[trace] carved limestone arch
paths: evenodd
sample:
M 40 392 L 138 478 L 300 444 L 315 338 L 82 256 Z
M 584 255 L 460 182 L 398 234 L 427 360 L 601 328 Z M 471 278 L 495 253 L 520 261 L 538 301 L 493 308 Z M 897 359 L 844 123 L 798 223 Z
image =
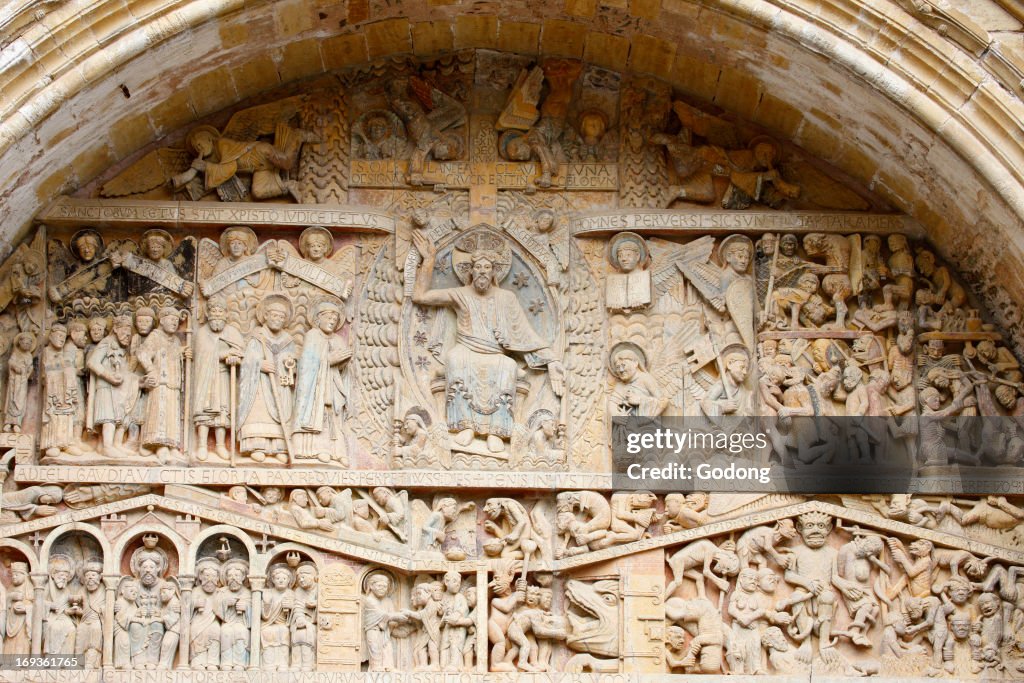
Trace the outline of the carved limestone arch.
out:
M 259 556 L 255 544 L 249 536 L 238 529 L 227 525 L 219 524 L 202 531 L 190 540 L 188 551 L 184 556 L 179 567 L 179 573 L 185 575 L 194 575 L 199 552 L 205 542 L 211 538 L 219 535 L 228 537 L 243 546 L 248 554 L 250 565 Z
M 690 22 L 646 21 L 625 36 L 611 35 L 599 11 L 590 17 L 566 16 L 561 7 L 545 7 L 544 16 L 519 26 L 514 51 L 525 55 L 598 53 L 603 40 L 635 40 L 637 48 L 594 60 L 606 68 L 671 78 L 694 95 L 721 100 L 722 107 L 766 119 L 780 109 L 798 113 L 773 122 L 776 131 L 788 132 L 812 152 L 842 161 L 846 171 L 881 188 L 928 223 L 936 239 L 955 237 L 956 226 L 944 210 L 956 208 L 956 192 L 948 187 L 956 174 L 969 175 L 973 188 L 965 193 L 963 216 L 981 207 L 983 222 L 1001 232 L 995 241 L 1008 247 L 1005 260 L 1020 263 L 1018 230 L 1024 205 L 1020 176 L 1022 150 L 1015 134 L 1019 127 L 1019 63 L 1000 49 L 998 34 L 980 30 L 973 45 L 961 46 L 951 22 L 931 10 L 905 10 L 890 2 L 884 12 L 862 0 L 849 5 L 829 1 L 814 15 L 767 0 L 748 3 L 672 3 L 678 12 L 704 12 L 713 20 L 697 22 L 698 30 L 725 22 L 728 32 L 692 31 Z M 281 3 L 263 3 L 239 9 L 229 2 L 214 2 L 211 9 L 180 0 L 158 16 L 107 22 L 20 3 L 11 16 L 28 23 L 33 12 L 49 27 L 74 19 L 88 22 L 103 48 L 87 56 L 89 79 L 73 77 L 82 58 L 41 29 L 25 36 L 26 52 L 51 65 L 52 78 L 26 78 L 21 58 L 0 71 L 0 86 L 11 99 L 0 117 L 0 148 L 5 164 L 14 159 L 32 159 L 32 168 L 1 189 L 13 197 L 5 208 L 12 235 L 24 230 L 31 204 L 88 183 L 105 160 L 122 161 L 148 142 L 143 134 L 109 144 L 100 131 L 134 122 L 156 135 L 215 111 L 222 102 L 243 98 L 287 81 L 395 55 L 412 53 L 432 56 L 452 40 L 452 8 L 416 5 L 421 17 L 444 30 L 424 44 L 406 29 L 371 48 L 366 36 L 384 18 L 375 10 L 346 22 L 344 28 L 306 27 L 301 34 L 282 33 L 257 48 L 244 41 L 229 46 L 217 38 L 219 29 L 264 21 L 278 11 Z M 831 60 L 821 77 L 836 80 L 835 92 L 856 86 L 852 101 L 866 93 L 892 117 L 876 117 L 849 136 L 834 135 L 844 127 L 822 107 L 815 116 L 799 117 L 808 98 L 830 98 L 817 83 L 787 88 L 784 68 L 791 60 L 774 59 L 788 50 L 804 69 Z M 163 109 L 176 94 L 197 90 L 247 63 L 253 49 L 312 55 L 310 60 L 280 60 L 283 67 L 233 90 L 229 76 L 217 95 L 172 116 L 173 124 L 150 122 L 147 110 Z M 472 38 L 474 47 L 506 50 L 506 17 L 484 9 L 473 18 L 492 21 L 492 29 Z M 862 152 L 864 137 L 901 148 L 876 170 Z M 68 110 L 79 113 L 64 144 L 48 146 L 44 126 L 62 127 L 56 116 Z M 894 140 L 909 124 L 937 143 L 927 156 Z M 914 183 L 928 164 L 947 178 L 934 199 Z M 204 60 L 180 53 L 174 36 L 194 32 L 196 44 L 213 46 Z M 888 61 L 887 41 L 863 41 L 864 32 L 892 36 L 910 58 L 898 64 Z M 1002 201 L 971 201 L 975 188 L 983 185 Z M 118 83 L 126 83 L 123 106 L 97 111 L 118 94 Z M 761 98 L 742 95 L 761 91 L 782 102 L 780 107 L 761 106 Z M 756 70 L 723 67 L 737 62 L 758 64 Z M 690 46 L 679 36 L 682 30 L 696 33 Z M 505 11 L 513 15 L 527 4 L 518 0 Z M 96 14 L 124 18 L 123 8 Z M 970 61 L 978 53 L 1000 58 Z M 559 40 L 571 28 L 573 40 Z M 1018 285 L 1010 296 L 1021 298 Z
M 947 112 L 955 111 L 960 99 L 947 100 L 950 82 L 965 79 L 961 92 L 969 94 L 983 76 L 960 69 L 939 75 L 941 85 L 929 90 L 926 85 L 936 78 L 937 69 L 923 58 L 894 68 L 879 58 L 877 45 L 863 43 L 854 21 L 825 20 L 824 17 L 841 16 L 831 2 L 820 18 L 765 1 L 746 4 L 724 3 L 709 9 L 721 20 L 759 35 L 768 27 L 797 46 L 793 48 L 823 53 L 862 81 L 881 83 L 879 98 L 903 101 L 902 106 L 933 127 L 950 123 Z M 12 64 L 1 83 L 6 87 L 10 78 L 14 103 L 1 121 L 3 148 L 13 145 L 58 109 L 63 102 L 76 100 L 92 89 L 107 85 L 107 77 L 124 78 L 131 60 L 148 52 L 155 53 L 162 75 L 148 79 L 157 83 L 167 80 L 167 72 L 180 67 L 185 58 L 165 54 L 171 50 L 160 42 L 189 31 L 204 35 L 216 31 L 218 23 L 253 22 L 268 11 L 260 6 L 238 10 L 232 2 L 216 2 L 197 10 L 194 3 L 170 3 L 169 14 L 137 19 L 129 29 L 118 22 L 111 26 L 94 17 L 81 20 L 97 22 L 92 26 L 101 45 L 110 45 L 109 54 L 95 54 L 90 57 L 95 77 L 82 82 L 65 76 L 22 83 L 17 80 L 22 72 Z M 321 63 L 329 69 L 345 64 L 363 62 L 369 57 L 405 52 L 412 47 L 420 54 L 426 46 L 408 44 L 408 38 L 369 53 L 362 39 L 338 52 L 339 40 L 347 46 L 363 29 L 362 25 L 383 19 L 373 13 L 349 20 L 341 36 L 318 30 L 316 37 L 308 37 L 298 45 L 322 43 L 323 61 L 318 54 L 313 72 L 319 72 Z M 950 47 L 942 32 L 893 7 L 893 17 L 868 9 L 848 13 L 880 31 L 879 25 L 889 24 L 909 51 L 947 58 Z M 61 45 L 47 40 L 48 32 L 42 30 L 26 49 L 54 63 L 50 73 L 62 74 L 78 57 Z M 989 176 L 1002 194 L 1021 196 L 1018 188 L 1001 186 L 995 179 L 1008 165 L 1016 150 L 998 150 L 985 144 L 988 159 L 972 161 Z M 956 129 L 943 131 L 964 149 L 973 141 L 988 142 L 991 132 L 967 117 L 956 117 Z M 555 29 L 542 27 L 538 19 L 533 40 L 516 48 L 523 53 L 562 51 L 555 46 L 559 39 L 547 35 Z M 648 26 L 644 38 L 664 44 L 664 51 L 676 48 L 670 41 L 679 33 L 673 22 L 661 21 Z M 240 46 L 222 46 L 223 58 L 208 65 L 193 65 L 193 78 L 203 77 L 216 66 L 243 58 L 247 46 L 244 40 Z M 1005 103 L 1013 98 L 1009 85 L 1003 93 L 1000 88 L 983 89 L 979 96 L 1002 103 L 996 125 L 1004 127 L 1014 119 Z M 660 73 L 671 68 L 655 58 L 629 55 L 635 71 Z M 498 34 L 504 43 L 505 28 L 496 28 L 491 36 L 474 36 L 473 43 L 485 48 L 498 48 Z M 595 18 L 573 17 L 574 26 L 599 34 L 606 32 Z M 124 101 L 127 116 L 134 115 L 140 96 L 152 98 L 152 91 L 140 92 L 132 80 L 133 99 Z M 451 21 L 446 7 L 428 7 L 424 18 Z M 260 49 L 272 49 L 298 39 L 289 33 Z M 175 17 L 172 30 L 165 23 L 165 16 Z M 266 85 L 258 81 L 254 93 Z M 113 8 L 99 15 L 116 14 Z M 490 12 L 482 10 L 479 16 L 486 17 Z M 694 70 L 704 66 L 695 62 Z M 228 11 L 235 15 L 226 19 Z M 993 40 L 986 32 L 985 40 Z M 307 75 L 305 65 L 301 75 Z
M 183 558 L 188 557 L 189 541 L 172 529 L 164 525 L 148 523 L 133 526 L 120 537 L 114 547 L 118 564 L 116 568 L 120 569 L 120 563 L 123 555 L 134 541 L 138 540 L 147 535 L 153 534 L 170 542 L 176 554 L 176 563 L 180 574 Z M 170 574 L 170 561 L 166 571 Z
M 375 565 L 368 565 L 355 575 L 357 576 L 356 584 L 361 595 L 366 594 L 367 582 L 371 575 L 378 574 L 383 574 L 387 576 L 391 583 L 391 596 L 397 600 L 400 598 L 404 599 L 406 591 L 403 582 L 402 578 L 410 578 L 406 574 L 399 572 L 391 567 Z
M 30 573 L 34 574 L 39 572 L 40 559 L 33 548 L 28 544 L 16 539 L 8 538 L 0 539 L 0 549 L 7 548 L 17 552 L 21 554 L 29 565 Z
M 49 573 L 49 558 L 54 545 L 64 536 L 73 532 L 81 532 L 98 544 L 101 550 L 103 557 L 104 574 L 110 575 L 117 574 L 119 570 L 115 559 L 115 554 L 109 541 L 97 528 L 89 524 L 81 522 L 74 522 L 54 528 L 44 541 L 39 552 L 39 573 Z
M 288 552 L 297 552 L 308 556 L 315 564 L 318 575 L 322 575 L 325 566 L 322 554 L 318 551 L 308 546 L 293 542 L 289 542 L 274 546 L 265 553 L 259 554 L 254 554 L 250 570 L 252 576 L 265 576 L 270 566 L 277 561 L 283 561 Z

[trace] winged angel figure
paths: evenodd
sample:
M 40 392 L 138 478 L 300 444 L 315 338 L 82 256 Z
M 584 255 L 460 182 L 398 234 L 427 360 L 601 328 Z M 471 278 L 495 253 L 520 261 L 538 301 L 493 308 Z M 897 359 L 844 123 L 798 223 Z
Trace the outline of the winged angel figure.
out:
M 301 338 L 313 323 L 310 316 L 313 305 L 326 296 L 346 301 L 351 294 L 356 267 L 357 247 L 349 244 L 336 250 L 331 232 L 322 226 L 312 226 L 300 233 L 298 250 L 287 240 L 269 240 L 260 245 L 253 229 L 243 226 L 235 226 L 224 230 L 218 242 L 207 238 L 202 239 L 198 247 L 199 289 L 207 301 L 215 297 L 221 299 L 227 311 L 228 320 L 244 334 L 250 331 L 255 323 L 254 312 L 259 301 L 272 292 L 284 294 L 292 304 L 293 312 L 290 328 L 292 335 Z
M 778 143 L 766 136 L 755 136 L 747 145 L 746 149 L 740 148 L 737 127 L 718 117 L 704 113 L 681 101 L 675 101 L 673 108 L 682 127 L 676 136 L 660 133 L 653 136 L 651 142 L 665 147 L 680 184 L 672 186 L 669 203 L 680 200 L 705 204 L 719 202 L 725 209 L 746 209 L 757 202 L 775 208 L 800 195 L 801 186 L 785 181 L 778 167 L 782 151 Z M 726 191 L 722 192 L 716 178 L 727 179 Z M 696 144 L 694 135 L 706 140 L 706 144 Z
M 431 158 L 437 161 L 450 161 L 462 158 L 465 152 L 463 136 L 456 129 L 465 126 L 468 119 L 466 109 L 464 105 L 418 76 L 413 76 L 407 79 L 397 79 L 389 84 L 388 93 L 389 104 L 405 125 L 405 131 L 413 145 L 408 172 L 408 182 L 412 185 L 425 185 L 424 172 L 426 161 Z
M 709 315 L 708 324 L 712 342 L 720 350 L 724 345 L 740 342 L 752 352 L 754 347 L 753 317 L 754 283 L 750 271 L 752 261 L 753 247 L 748 237 L 732 234 L 722 240 L 718 249 L 719 265 L 711 261 L 714 240 L 707 236 L 684 246 L 675 265 L 685 278 L 696 290 L 717 315 Z M 659 284 L 656 277 L 655 288 Z
M 187 236 L 175 246 L 169 233 L 161 229 L 146 230 L 137 242 L 131 239 L 115 240 L 107 244 L 100 233 L 90 227 L 75 232 L 66 245 L 61 239 L 50 239 L 47 245 L 47 259 L 50 266 L 50 283 L 47 289 L 48 297 L 53 304 L 77 307 L 106 306 L 114 302 L 125 302 L 129 297 L 146 296 L 186 298 L 191 295 L 191 262 L 195 244 L 193 238 Z M 151 305 L 164 305 L 150 300 Z
M 5 311 L 11 306 L 19 331 L 24 332 L 38 333 L 42 326 L 43 310 L 42 306 L 45 269 L 44 237 L 43 231 L 39 229 L 30 244 L 23 242 L 15 251 L 0 267 L 0 311 Z
M 534 182 L 540 187 L 550 187 L 553 176 L 558 173 L 558 164 L 566 159 L 561 146 L 562 122 L 551 116 L 542 116 L 542 111 L 539 107 L 545 77 L 544 70 L 538 66 L 528 70 L 523 69 L 495 126 L 497 130 L 503 131 L 498 143 L 502 156 L 510 161 L 530 161 L 536 159 L 541 165 L 541 175 Z
M 652 240 L 652 246 L 662 253 L 655 259 L 663 265 L 653 270 L 652 281 L 657 303 L 646 323 L 632 322 L 630 316 L 614 316 L 611 338 L 620 340 L 608 357 L 613 383 L 608 408 L 611 415 L 703 414 L 711 419 L 726 414 L 749 414 L 749 392 L 746 387 L 754 346 L 753 278 L 750 273 L 752 245 L 747 237 L 734 235 L 721 240 L 716 251 L 714 239 L 708 235 L 679 247 L 665 247 Z M 681 390 L 678 383 L 680 373 L 684 379 Z
M 299 113 L 303 96 L 295 96 L 275 102 L 242 110 L 234 114 L 222 132 L 209 125 L 201 125 L 191 130 L 185 138 L 185 148 L 159 148 L 147 154 L 101 188 L 100 193 L 104 198 L 145 194 L 169 184 L 174 192 L 184 192 L 191 200 L 197 200 L 214 190 L 222 201 L 237 201 L 260 200 L 291 195 L 297 202 L 301 201 L 298 182 L 287 175 L 297 166 L 300 149 L 303 143 L 320 141 L 318 136 L 309 131 L 292 128 L 289 124 Z M 260 140 L 273 135 L 273 143 Z

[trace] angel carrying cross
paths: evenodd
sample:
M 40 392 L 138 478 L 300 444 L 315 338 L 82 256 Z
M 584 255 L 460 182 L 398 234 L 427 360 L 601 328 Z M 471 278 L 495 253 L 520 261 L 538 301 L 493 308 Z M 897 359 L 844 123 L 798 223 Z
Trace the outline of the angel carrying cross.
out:
M 538 161 L 540 173 L 533 183 L 536 187 L 550 188 L 559 171 L 559 164 L 567 161 L 562 139 L 571 131 L 566 120 L 569 102 L 574 84 L 581 72 L 582 64 L 575 60 L 549 59 L 542 65 L 521 71 L 503 110 L 496 121 L 495 129 L 502 132 L 499 141 L 499 149 L 502 157 L 510 161 L 525 162 Z M 549 88 L 544 91 L 545 80 Z

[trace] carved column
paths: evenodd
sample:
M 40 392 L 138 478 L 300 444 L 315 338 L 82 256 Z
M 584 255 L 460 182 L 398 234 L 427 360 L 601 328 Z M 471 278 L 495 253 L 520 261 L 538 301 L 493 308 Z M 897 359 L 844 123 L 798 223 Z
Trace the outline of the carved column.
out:
M 189 668 L 190 656 L 190 624 L 192 609 L 192 591 L 196 577 L 192 575 L 180 575 L 178 579 L 181 590 L 181 616 L 179 628 L 179 666 L 185 669 Z
M 476 573 L 476 589 L 477 595 L 476 618 L 476 670 L 480 673 L 487 673 L 489 668 L 488 661 L 488 647 L 489 643 L 488 632 L 488 613 L 489 609 L 488 598 L 488 573 L 486 568 L 479 568 Z
M 31 655 L 38 655 L 42 653 L 42 644 L 43 622 L 46 617 L 45 608 L 45 591 L 49 578 L 47 574 L 31 574 L 30 576 L 34 589 L 34 599 L 33 622 L 31 626 L 32 632 Z
M 6 480 L 8 472 L 6 463 L 3 463 L 0 467 L 0 512 L 2 512 L 3 506 L 3 498 L 2 491 L 3 485 Z M 13 454 L 14 450 L 8 452 L 8 454 Z M 6 455 L 3 460 L 7 460 Z
M 262 576 L 254 576 L 250 575 L 249 580 L 252 598 L 252 618 L 250 648 L 250 670 L 259 670 L 261 663 L 260 631 L 262 608 L 262 591 L 265 585 L 266 577 Z
M 113 669 L 114 645 L 114 611 L 117 588 L 121 579 L 120 575 L 104 575 L 103 580 L 105 588 L 105 596 L 103 620 L 103 642 L 102 667 Z

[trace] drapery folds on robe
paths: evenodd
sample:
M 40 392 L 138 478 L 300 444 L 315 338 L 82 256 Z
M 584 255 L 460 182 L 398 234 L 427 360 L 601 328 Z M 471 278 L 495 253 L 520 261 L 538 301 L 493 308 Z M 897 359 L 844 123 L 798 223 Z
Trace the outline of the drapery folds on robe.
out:
M 522 353 L 526 364 L 532 368 L 542 367 L 556 359 L 548 344 L 535 332 L 515 294 L 495 287 L 482 294 L 470 286 L 445 290 L 456 310 L 457 332 L 455 344 L 448 354 L 446 373 L 447 421 L 450 432 L 473 428 L 475 433 L 510 438 L 512 433 L 518 365 L 508 352 Z

